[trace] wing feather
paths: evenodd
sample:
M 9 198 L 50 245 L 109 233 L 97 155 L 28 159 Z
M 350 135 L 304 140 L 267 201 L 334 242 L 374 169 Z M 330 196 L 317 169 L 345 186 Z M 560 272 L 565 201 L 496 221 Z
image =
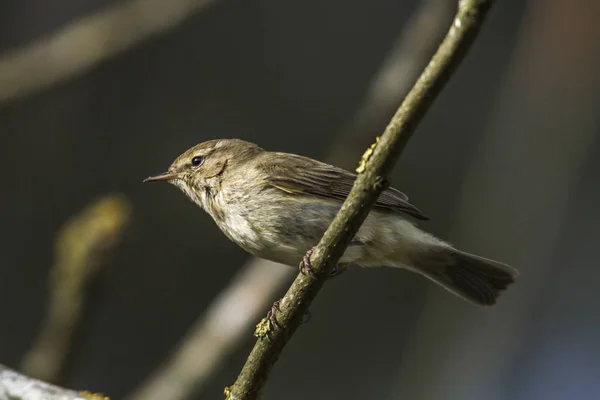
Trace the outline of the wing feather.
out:
M 342 201 L 347 197 L 356 179 L 356 175 L 340 168 L 305 157 L 292 154 L 271 152 L 265 153 L 264 160 L 261 166 L 267 173 L 269 184 L 283 191 L 294 194 L 301 194 L 325 197 Z M 413 205 L 408 202 L 408 197 L 398 189 L 388 188 L 381 193 L 374 207 L 380 210 L 388 210 L 406 214 L 421 220 L 430 219 Z

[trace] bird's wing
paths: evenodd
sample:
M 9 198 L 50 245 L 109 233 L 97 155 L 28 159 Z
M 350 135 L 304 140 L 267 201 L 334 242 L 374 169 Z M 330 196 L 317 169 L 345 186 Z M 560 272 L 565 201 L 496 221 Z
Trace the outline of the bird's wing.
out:
M 292 154 L 270 152 L 260 165 L 266 172 L 268 183 L 277 188 L 289 193 L 319 196 L 343 201 L 349 193 L 356 179 L 356 175 L 340 168 L 305 157 Z M 406 214 L 421 220 L 430 219 L 408 201 L 408 196 L 394 188 L 388 188 L 381 193 L 374 207 L 380 210 L 389 210 Z

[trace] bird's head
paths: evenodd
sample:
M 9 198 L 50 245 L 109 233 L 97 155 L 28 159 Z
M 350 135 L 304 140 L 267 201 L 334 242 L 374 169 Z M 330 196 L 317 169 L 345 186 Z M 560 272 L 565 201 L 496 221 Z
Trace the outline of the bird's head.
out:
M 218 188 L 227 172 L 241 167 L 253 158 L 263 150 L 255 144 L 238 139 L 217 139 L 204 142 L 192 147 L 176 158 L 166 172 L 146 178 L 143 182 L 150 182 L 165 181 L 173 184 L 180 188 L 189 198 L 203 207 L 203 195 Z

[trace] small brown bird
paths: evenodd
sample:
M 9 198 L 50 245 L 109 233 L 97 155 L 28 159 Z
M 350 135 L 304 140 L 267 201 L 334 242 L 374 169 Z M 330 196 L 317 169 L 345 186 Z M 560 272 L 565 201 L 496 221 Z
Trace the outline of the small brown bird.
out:
M 297 264 L 310 249 L 317 244 L 352 188 L 356 175 L 331 165 L 298 155 L 266 151 L 254 144 L 237 139 L 208 140 L 191 148 L 178 157 L 164 174 L 147 178 L 144 182 L 167 181 L 177 186 L 193 201 L 208 213 L 228 238 L 255 256 L 292 266 Z M 417 228 L 407 217 L 423 220 L 429 219 L 409 202 L 407 196 L 393 187 L 381 193 L 374 207 L 340 260 L 340 265 L 387 266 L 403 268 L 422 274 L 458 296 L 480 305 L 493 305 L 498 296 L 518 275 L 517 270 L 505 264 L 463 252 Z

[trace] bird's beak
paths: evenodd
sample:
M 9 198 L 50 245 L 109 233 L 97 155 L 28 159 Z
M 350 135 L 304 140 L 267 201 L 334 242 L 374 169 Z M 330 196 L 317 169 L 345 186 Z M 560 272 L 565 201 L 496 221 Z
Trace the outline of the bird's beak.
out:
M 155 176 L 151 176 L 143 180 L 143 183 L 148 182 L 169 181 L 177 177 L 177 173 L 173 172 L 166 172 Z

